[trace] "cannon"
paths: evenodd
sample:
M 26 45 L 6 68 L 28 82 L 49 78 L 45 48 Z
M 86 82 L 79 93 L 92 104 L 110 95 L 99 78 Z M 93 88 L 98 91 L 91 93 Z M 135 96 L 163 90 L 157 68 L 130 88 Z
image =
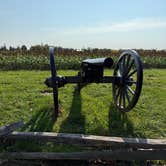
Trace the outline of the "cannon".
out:
M 76 76 L 58 76 L 57 73 L 54 57 L 54 48 L 50 46 L 49 51 L 50 61 L 51 73 L 51 77 L 45 79 L 45 84 L 53 89 L 53 98 L 54 102 L 55 116 L 57 117 L 59 113 L 58 88 L 65 86 L 65 84 L 74 83 L 78 84 L 78 91 L 85 85 L 91 83 L 112 83 L 112 90 L 113 100 L 116 108 L 122 112 L 127 112 L 131 110 L 135 106 L 138 101 L 141 92 L 143 80 L 143 70 L 142 63 L 140 59 L 139 55 L 136 51 L 132 50 L 124 50 L 121 54 L 118 60 L 115 65 L 112 58 L 108 57 L 107 58 L 103 58 L 89 59 L 83 60 L 80 66 L 80 70 Z M 104 68 L 110 68 L 114 65 L 114 68 L 113 76 L 104 76 Z

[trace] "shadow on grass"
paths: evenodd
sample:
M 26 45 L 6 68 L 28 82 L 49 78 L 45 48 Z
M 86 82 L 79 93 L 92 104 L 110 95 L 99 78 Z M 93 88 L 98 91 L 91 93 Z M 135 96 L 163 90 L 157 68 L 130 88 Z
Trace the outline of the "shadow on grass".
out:
M 54 122 L 55 124 L 55 119 L 53 118 L 54 112 L 53 113 L 53 108 L 49 107 L 43 107 L 43 108 L 37 111 L 33 114 L 31 118 L 24 126 L 21 130 L 21 131 L 36 132 L 51 132 L 53 128 Z M 7 151 L 11 151 L 13 152 L 17 151 L 18 152 L 22 151 L 31 152 L 41 151 L 44 149 L 42 148 L 47 148 L 47 146 L 45 146 L 39 141 L 38 143 L 38 140 L 33 140 L 26 138 L 28 139 L 22 140 L 15 140 L 14 145 L 13 143 L 11 147 L 11 145 L 7 143 Z
M 81 101 L 81 92 L 79 92 L 77 85 L 74 90 L 73 95 L 72 103 L 68 117 L 63 121 L 60 127 L 60 128 L 59 132 L 64 133 L 85 133 L 85 118 L 83 114 L 82 116 L 81 109 L 82 106 Z
M 115 136 L 132 137 L 144 137 L 142 133 L 136 133 L 134 130 L 133 124 L 131 120 L 128 117 L 128 113 L 124 113 L 119 111 L 114 105 L 112 102 L 110 107 L 109 114 L 109 129 L 110 135 Z
M 29 120 L 30 121 L 26 123 L 23 129 L 23 131 L 35 131 L 44 132 L 48 132 L 52 131 L 54 123 L 55 123 L 56 119 L 53 118 L 53 108 L 45 107 L 44 107 L 38 111 L 37 112 L 36 114 L 32 116 L 33 117 Z

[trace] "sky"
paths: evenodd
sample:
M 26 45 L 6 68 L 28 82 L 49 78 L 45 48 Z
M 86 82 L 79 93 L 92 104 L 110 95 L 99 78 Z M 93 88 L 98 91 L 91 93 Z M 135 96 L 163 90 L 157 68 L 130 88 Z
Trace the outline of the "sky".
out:
M 6 45 L 7 47 L 12 46 L 16 47 L 24 44 L 28 46 L 40 44 L 46 44 L 71 48 L 99 48 L 124 49 L 128 48 L 159 49 L 166 49 L 166 0 L 0 0 L 0 46 Z

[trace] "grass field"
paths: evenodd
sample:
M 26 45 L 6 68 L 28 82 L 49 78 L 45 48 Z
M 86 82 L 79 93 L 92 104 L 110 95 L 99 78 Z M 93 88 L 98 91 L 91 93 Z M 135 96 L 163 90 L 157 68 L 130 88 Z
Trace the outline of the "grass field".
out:
M 130 113 L 123 114 L 116 110 L 112 102 L 112 84 L 90 84 L 83 88 L 79 94 L 76 89 L 76 85 L 67 85 L 64 87 L 59 89 L 60 101 L 62 112 L 61 116 L 55 121 L 52 120 L 53 104 L 51 89 L 47 88 L 43 83 L 46 77 L 50 76 L 50 71 L 0 71 L 0 126 L 20 120 L 23 120 L 26 124 L 23 130 L 26 131 L 52 131 L 56 132 L 79 133 L 115 136 L 135 137 L 158 138 L 166 138 L 166 69 L 148 69 L 144 71 L 144 81 L 142 94 L 136 107 Z M 78 71 L 68 70 L 64 71 L 58 71 L 58 75 L 75 75 Z M 112 75 L 112 71 L 107 70 L 106 75 Z

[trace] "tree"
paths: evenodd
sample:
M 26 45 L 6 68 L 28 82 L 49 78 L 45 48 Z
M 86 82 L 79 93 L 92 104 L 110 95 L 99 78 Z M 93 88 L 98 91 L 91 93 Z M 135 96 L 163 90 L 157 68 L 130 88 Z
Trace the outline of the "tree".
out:
M 22 45 L 21 48 L 22 51 L 25 52 L 27 51 L 27 47 L 24 45 Z

